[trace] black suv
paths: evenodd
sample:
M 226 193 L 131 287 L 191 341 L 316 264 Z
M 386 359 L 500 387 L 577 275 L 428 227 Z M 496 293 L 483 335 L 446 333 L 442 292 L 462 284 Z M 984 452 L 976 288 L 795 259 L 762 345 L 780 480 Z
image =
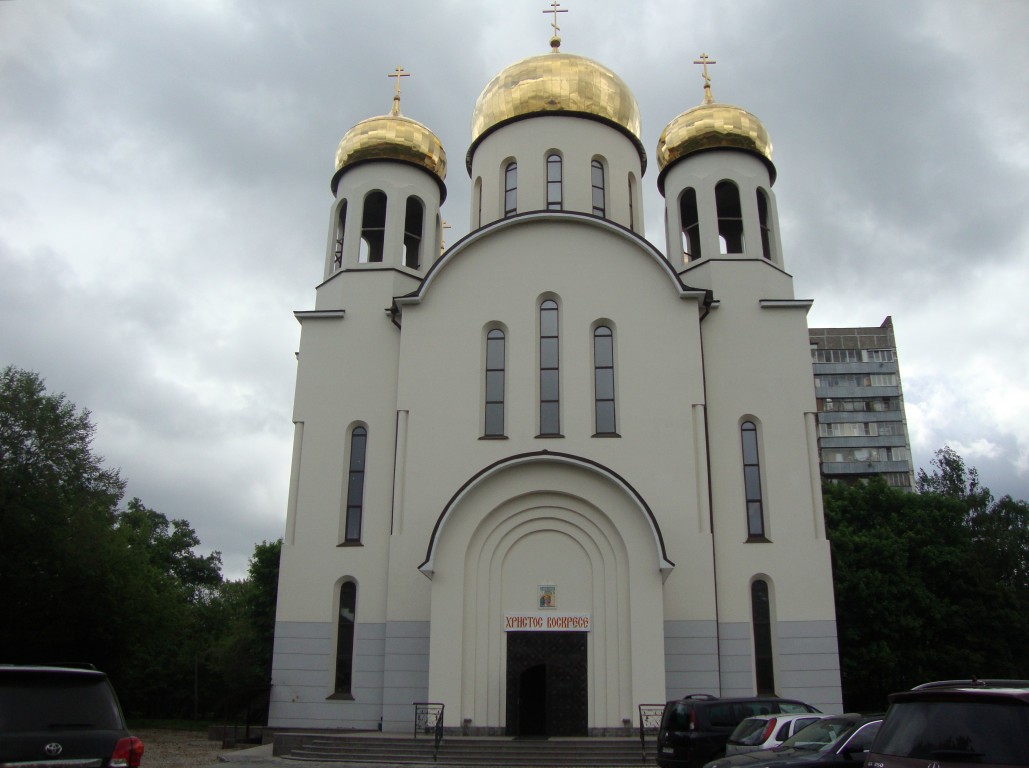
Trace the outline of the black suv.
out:
M 865 768 L 925 768 L 928 764 L 948 768 L 1006 766 L 1029 766 L 1029 680 L 973 680 L 926 683 L 912 690 L 893 694 L 889 697 L 890 705 L 881 729 L 866 759 Z
M 727 741 L 733 730 L 745 718 L 757 715 L 785 713 L 819 713 L 817 709 L 801 701 L 769 697 L 719 698 L 706 694 L 693 694 L 680 699 L 666 703 L 657 736 L 657 764 L 662 768 L 698 768 L 707 762 L 723 755 Z
M 0 767 L 16 768 L 21 765 L 81 768 L 135 768 L 140 765 L 143 743 L 128 732 L 118 700 L 106 675 L 94 669 L 64 667 L 0 665 Z

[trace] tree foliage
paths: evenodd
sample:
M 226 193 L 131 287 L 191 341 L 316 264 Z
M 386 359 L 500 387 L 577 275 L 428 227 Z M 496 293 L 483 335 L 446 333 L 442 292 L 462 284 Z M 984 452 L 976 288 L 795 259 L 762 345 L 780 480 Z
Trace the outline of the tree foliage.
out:
M 981 486 L 977 474 L 949 447 L 934 456 L 932 473 L 918 472 L 918 494 L 891 488 L 880 480 L 858 485 L 827 484 L 824 490 L 826 518 L 832 549 L 845 708 L 865 711 L 884 708 L 887 694 L 934 679 L 1029 676 L 1029 652 L 1023 640 L 1029 630 L 1029 582 L 1026 577 L 1029 554 L 1029 504 L 1005 497 L 995 503 L 988 489 Z
M 135 498 L 119 509 L 126 483 L 91 449 L 95 431 L 88 409 L 79 410 L 61 394 L 49 394 L 40 375 L 8 366 L 0 379 L 0 661 L 32 663 L 89 662 L 109 673 L 129 715 L 176 717 L 201 714 L 235 717 L 234 704 L 268 688 L 280 542 L 257 544 L 247 580 L 224 582 L 220 553 L 197 554 L 200 538 L 186 520 L 171 519 Z

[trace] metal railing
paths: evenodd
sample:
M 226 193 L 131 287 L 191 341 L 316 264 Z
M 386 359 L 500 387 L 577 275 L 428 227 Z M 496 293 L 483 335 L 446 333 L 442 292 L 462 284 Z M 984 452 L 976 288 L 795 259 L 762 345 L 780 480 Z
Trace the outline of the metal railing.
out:
M 433 750 L 433 759 L 436 761 L 440 744 L 443 738 L 444 704 L 429 702 L 415 702 L 414 738 L 418 738 L 419 732 L 426 734 L 433 734 L 434 741 Z
M 649 732 L 656 734 L 659 729 L 665 705 L 663 704 L 638 704 L 639 716 L 639 734 L 642 756 L 642 760 L 646 762 L 646 734 Z

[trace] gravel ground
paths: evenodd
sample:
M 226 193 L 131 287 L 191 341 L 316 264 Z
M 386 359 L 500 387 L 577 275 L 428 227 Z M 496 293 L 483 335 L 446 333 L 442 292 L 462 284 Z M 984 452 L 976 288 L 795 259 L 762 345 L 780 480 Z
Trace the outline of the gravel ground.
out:
M 222 749 L 221 742 L 208 740 L 205 732 L 161 729 L 142 729 L 134 732 L 144 742 L 144 752 L 141 768 L 205 768 L 219 764 L 224 756 L 232 755 L 238 751 L 234 749 Z

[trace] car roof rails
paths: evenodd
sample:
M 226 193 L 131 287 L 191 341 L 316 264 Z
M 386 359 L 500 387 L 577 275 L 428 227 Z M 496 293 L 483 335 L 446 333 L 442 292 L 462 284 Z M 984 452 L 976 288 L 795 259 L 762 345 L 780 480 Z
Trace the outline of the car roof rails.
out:
M 961 687 L 966 688 L 971 687 L 984 688 L 999 687 L 1020 688 L 1029 687 L 1029 680 L 1007 679 L 979 679 L 973 676 L 969 679 L 936 681 L 924 683 L 913 688 L 910 690 L 924 690 L 938 688 L 954 688 Z
M 682 697 L 685 700 L 705 700 L 709 701 L 718 699 L 719 698 L 711 694 L 703 693 L 696 693 L 692 694 L 689 694 Z

